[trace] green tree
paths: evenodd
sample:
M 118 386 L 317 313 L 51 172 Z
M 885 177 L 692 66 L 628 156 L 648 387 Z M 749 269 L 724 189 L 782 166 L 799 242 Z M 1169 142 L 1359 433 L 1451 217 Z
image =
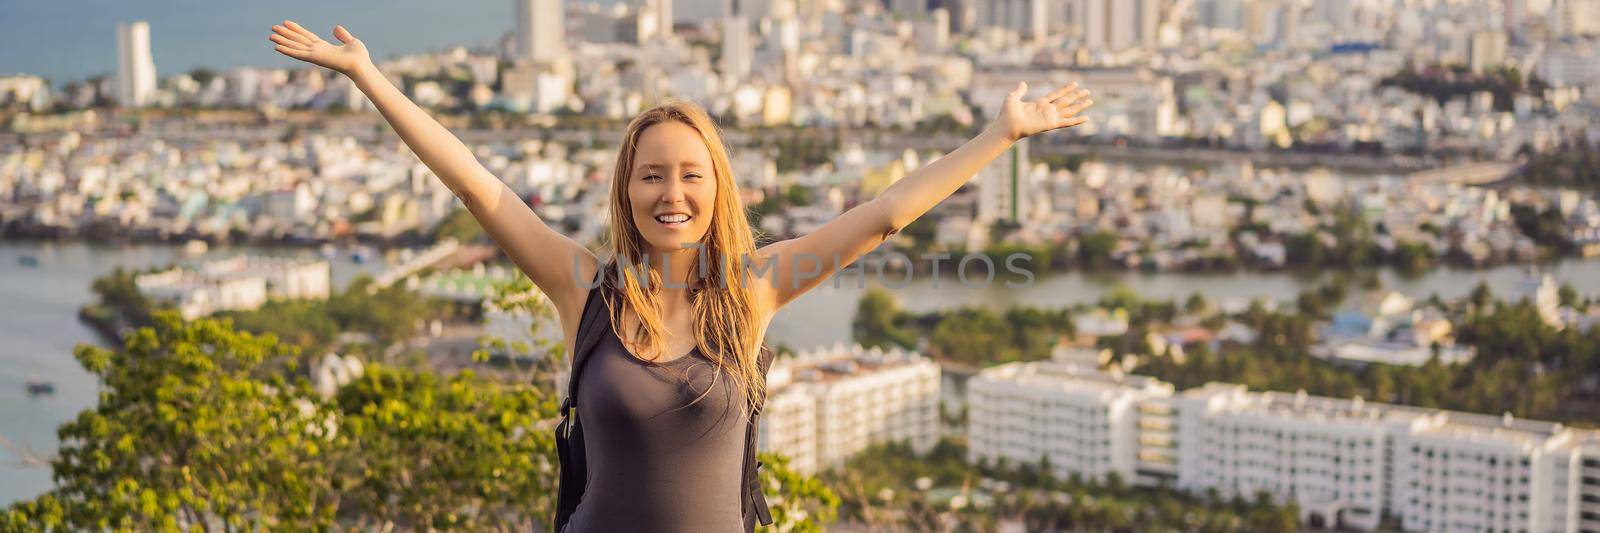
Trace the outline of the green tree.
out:
M 486 234 L 482 227 L 472 215 L 470 211 L 464 208 L 457 208 L 443 218 L 433 229 L 431 233 L 432 237 L 435 241 L 442 240 L 446 238 L 454 238 L 461 243 L 471 243 L 477 241 Z
M 896 346 L 910 348 L 916 341 L 911 333 L 904 330 L 897 324 L 900 314 L 899 305 L 892 294 L 885 290 L 874 287 L 866 291 L 859 300 L 856 315 L 852 325 L 853 338 L 864 346 L 886 348 Z
M 100 404 L 60 428 L 63 444 L 52 466 L 57 487 L 33 500 L 11 506 L 0 529 L 171 530 L 196 527 L 208 529 L 447 528 L 528 528 L 547 519 L 552 475 L 553 436 L 541 421 L 554 415 L 554 398 L 528 384 L 491 384 L 467 372 L 444 381 L 428 374 L 373 365 L 331 399 L 315 394 L 299 369 L 296 350 L 272 337 L 236 331 L 227 319 L 207 319 L 185 324 L 174 312 L 156 313 L 153 326 L 137 330 L 117 352 L 83 344 L 75 352 L 81 364 L 103 381 Z
M 153 327 L 139 328 L 118 352 L 81 344 L 74 353 L 81 364 L 102 381 L 99 405 L 60 427 L 62 446 L 52 466 L 57 487 L 33 501 L 15 505 L 7 515 L 5 529 L 55 528 L 66 529 L 169 530 L 185 527 L 226 528 L 319 528 L 333 525 L 338 503 L 327 464 L 320 460 L 337 441 L 336 427 L 328 427 L 309 388 L 262 370 L 275 363 L 292 364 L 291 352 L 271 338 L 236 332 L 226 321 L 204 320 L 185 325 L 174 312 L 158 312 Z
M 759 456 L 763 464 L 760 476 L 773 518 L 773 524 L 763 530 L 779 532 L 819 532 L 836 519 L 840 502 L 839 496 L 819 479 L 801 474 L 790 467 L 788 458 L 770 453 L 764 453 Z
M 1108 266 L 1120 238 L 1114 233 L 1102 230 L 1080 237 L 1078 252 L 1079 259 L 1084 266 L 1094 268 Z

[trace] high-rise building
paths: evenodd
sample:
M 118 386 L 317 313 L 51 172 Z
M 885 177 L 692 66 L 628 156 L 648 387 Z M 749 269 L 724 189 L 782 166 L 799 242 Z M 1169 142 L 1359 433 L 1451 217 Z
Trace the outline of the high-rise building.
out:
M 737 82 L 741 82 L 749 78 L 752 70 L 752 44 L 750 40 L 750 26 L 748 22 L 743 16 L 736 15 L 723 18 L 720 69 L 723 75 L 732 79 Z
M 1027 218 L 1027 190 L 1030 184 L 1029 176 L 1031 164 L 1029 154 L 1029 139 L 1023 139 L 1016 142 L 1010 150 L 982 170 L 978 181 L 979 195 L 977 219 L 989 223 L 1000 221 L 1019 222 Z
M 1471 72 L 1481 74 L 1487 70 L 1499 67 L 1505 63 L 1507 58 L 1508 40 L 1507 34 L 1503 31 L 1482 31 L 1473 33 L 1470 39 L 1469 60 Z
M 1582 36 L 1600 34 L 1600 0 L 1554 0 L 1548 13 L 1549 26 L 1557 35 L 1565 37 L 1574 36 Z
M 890 5 L 891 11 L 898 15 L 905 16 L 913 19 L 928 11 L 928 0 L 891 0 Z
M 1024 38 L 1033 39 L 1042 39 L 1047 36 L 1048 20 L 1048 3 L 1044 0 L 994 0 L 985 2 L 975 2 L 976 26 L 980 28 L 989 27 L 1001 27 L 1013 30 Z
M 654 8 L 654 14 L 657 18 L 656 29 L 657 35 L 664 38 L 671 38 L 674 34 L 674 28 L 675 20 L 673 0 L 651 0 Z
M 728 16 L 741 15 L 746 17 L 750 20 L 757 20 L 767 15 L 771 11 L 770 0 L 678 0 L 676 15 L 680 21 L 698 24 L 708 22 L 718 21 Z
M 565 19 L 564 0 L 514 0 L 516 27 L 516 58 L 541 62 L 555 62 L 566 55 Z
M 1243 24 L 1244 4 L 1242 0 L 1199 0 L 1196 4 L 1198 19 L 1201 26 L 1224 29 L 1241 29 Z M 1324 0 L 1317 2 L 1318 6 L 1324 3 L 1346 2 L 1349 0 Z
M 1526 23 L 1528 15 L 1528 0 L 1503 0 L 1502 10 L 1503 18 L 1502 22 L 1504 31 L 1515 34 L 1520 33 L 1522 26 Z
M 117 35 L 118 71 L 116 82 L 116 99 L 122 107 L 143 107 L 150 103 L 155 94 L 156 84 L 156 71 L 151 54 L 149 28 L 145 21 L 118 24 Z
M 939 365 L 915 352 L 838 345 L 805 352 L 775 361 L 769 371 L 767 398 L 763 408 L 759 439 L 759 449 L 785 455 L 796 470 L 807 474 L 838 465 L 871 445 L 906 442 L 921 454 L 935 446 L 941 434 L 938 409 L 941 373 Z
M 1154 48 L 1158 42 L 1162 0 L 1072 0 L 1068 8 L 1068 17 L 1075 28 L 1075 33 L 1082 38 L 1086 46 L 1098 49 L 1122 50 L 1134 47 Z

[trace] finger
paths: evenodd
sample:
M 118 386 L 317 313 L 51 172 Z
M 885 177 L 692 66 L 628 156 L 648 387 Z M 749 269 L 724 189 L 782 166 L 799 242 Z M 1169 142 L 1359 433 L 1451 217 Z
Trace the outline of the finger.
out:
M 333 31 L 333 35 L 342 43 L 349 44 L 357 39 L 345 28 L 341 25 L 336 25 Z
M 1053 105 L 1059 111 L 1063 113 L 1069 112 L 1069 109 L 1080 104 L 1089 99 L 1085 98 L 1074 99 L 1070 98 L 1064 98 L 1059 100 Z
M 1026 81 L 1021 81 L 1012 92 L 1008 94 L 1008 99 L 1019 99 L 1026 94 L 1028 88 Z
M 1071 92 L 1078 87 L 1077 82 L 1071 82 L 1062 86 L 1048 94 L 1044 97 L 1044 101 L 1049 102 L 1053 102 Z
M 1088 90 L 1084 89 L 1078 89 L 1053 100 L 1052 103 L 1058 106 L 1070 105 L 1086 97 L 1090 94 Z
M 278 45 L 274 47 L 278 52 L 296 59 L 304 59 L 310 52 L 306 50 L 290 48 L 283 45 Z
M 276 33 L 269 36 L 269 40 L 277 44 L 296 49 L 307 49 L 305 45 Z
M 1067 116 L 1072 116 L 1088 108 L 1093 104 L 1093 100 L 1089 99 L 1084 99 L 1061 110 L 1062 113 Z
M 1056 126 L 1057 129 L 1064 128 L 1069 128 L 1081 125 L 1089 121 L 1089 117 L 1074 117 L 1060 122 L 1058 126 Z
M 286 20 L 285 25 L 297 32 L 298 32 L 310 39 L 310 42 L 317 42 L 322 40 L 316 34 L 292 21 Z
M 303 35 L 289 28 L 276 24 L 273 28 L 275 34 L 280 35 L 299 44 L 309 46 L 314 42 Z

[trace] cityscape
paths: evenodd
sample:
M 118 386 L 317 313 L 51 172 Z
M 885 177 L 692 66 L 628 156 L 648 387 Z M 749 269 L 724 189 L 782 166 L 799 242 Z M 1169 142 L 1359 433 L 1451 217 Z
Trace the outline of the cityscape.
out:
M 1600 531 L 1600 126 L 1600 0 L 497 0 L 478 41 L 374 57 L 382 74 L 453 133 L 551 227 L 596 251 L 605 245 L 612 165 L 628 119 L 669 97 L 696 101 L 718 121 L 759 243 L 804 236 L 972 138 L 1020 81 L 1037 97 L 1070 80 L 1095 94 L 1087 125 L 1021 141 L 938 206 L 861 260 L 868 271 L 906 270 L 907 285 L 841 273 L 776 316 L 766 339 L 777 350 L 758 436 L 778 530 L 1461 530 Z M 5 309 L 0 375 L 0 530 L 264 527 L 545 529 L 554 498 L 552 432 L 567 362 L 554 310 L 346 76 L 303 63 L 274 65 L 270 28 L 297 12 L 259 21 L 259 62 L 168 68 L 164 57 L 205 43 L 155 6 L 148 14 L 82 30 L 111 68 L 80 78 L 0 69 L 0 305 Z M 969 285 L 966 256 L 1004 257 L 1025 254 L 1028 286 Z M 318 14 L 361 35 L 362 6 Z M 899 264 L 892 257 L 955 257 L 955 262 Z

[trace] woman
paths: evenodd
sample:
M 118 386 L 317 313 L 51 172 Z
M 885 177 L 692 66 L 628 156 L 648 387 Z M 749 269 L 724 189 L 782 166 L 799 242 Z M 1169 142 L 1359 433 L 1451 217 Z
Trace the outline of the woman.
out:
M 610 269 L 582 245 L 553 231 L 507 186 L 481 166 L 466 146 L 409 100 L 377 71 L 361 41 L 340 25 L 332 32 L 341 44 L 329 43 L 292 21 L 286 21 L 269 36 L 279 53 L 344 73 L 364 93 L 417 156 L 462 201 L 495 242 L 546 295 L 558 312 L 567 347 L 574 345 L 589 302 L 603 302 L 608 312 L 596 314 L 607 332 L 589 353 L 578 383 L 588 469 L 585 496 L 564 529 L 578 531 L 650 528 L 668 530 L 739 531 L 742 520 L 739 498 L 745 423 L 766 392 L 758 358 L 769 322 L 779 309 L 872 249 L 943 200 L 1022 137 L 1085 123 L 1078 114 L 1093 103 L 1072 83 L 1036 100 L 1024 101 L 1025 82 L 1007 96 L 1001 114 L 978 136 L 944 157 L 906 176 L 874 199 L 850 209 L 809 235 L 756 248 L 718 130 L 701 108 L 686 102 L 668 102 L 636 116 L 624 133 L 611 187 L 609 257 L 632 269 Z

